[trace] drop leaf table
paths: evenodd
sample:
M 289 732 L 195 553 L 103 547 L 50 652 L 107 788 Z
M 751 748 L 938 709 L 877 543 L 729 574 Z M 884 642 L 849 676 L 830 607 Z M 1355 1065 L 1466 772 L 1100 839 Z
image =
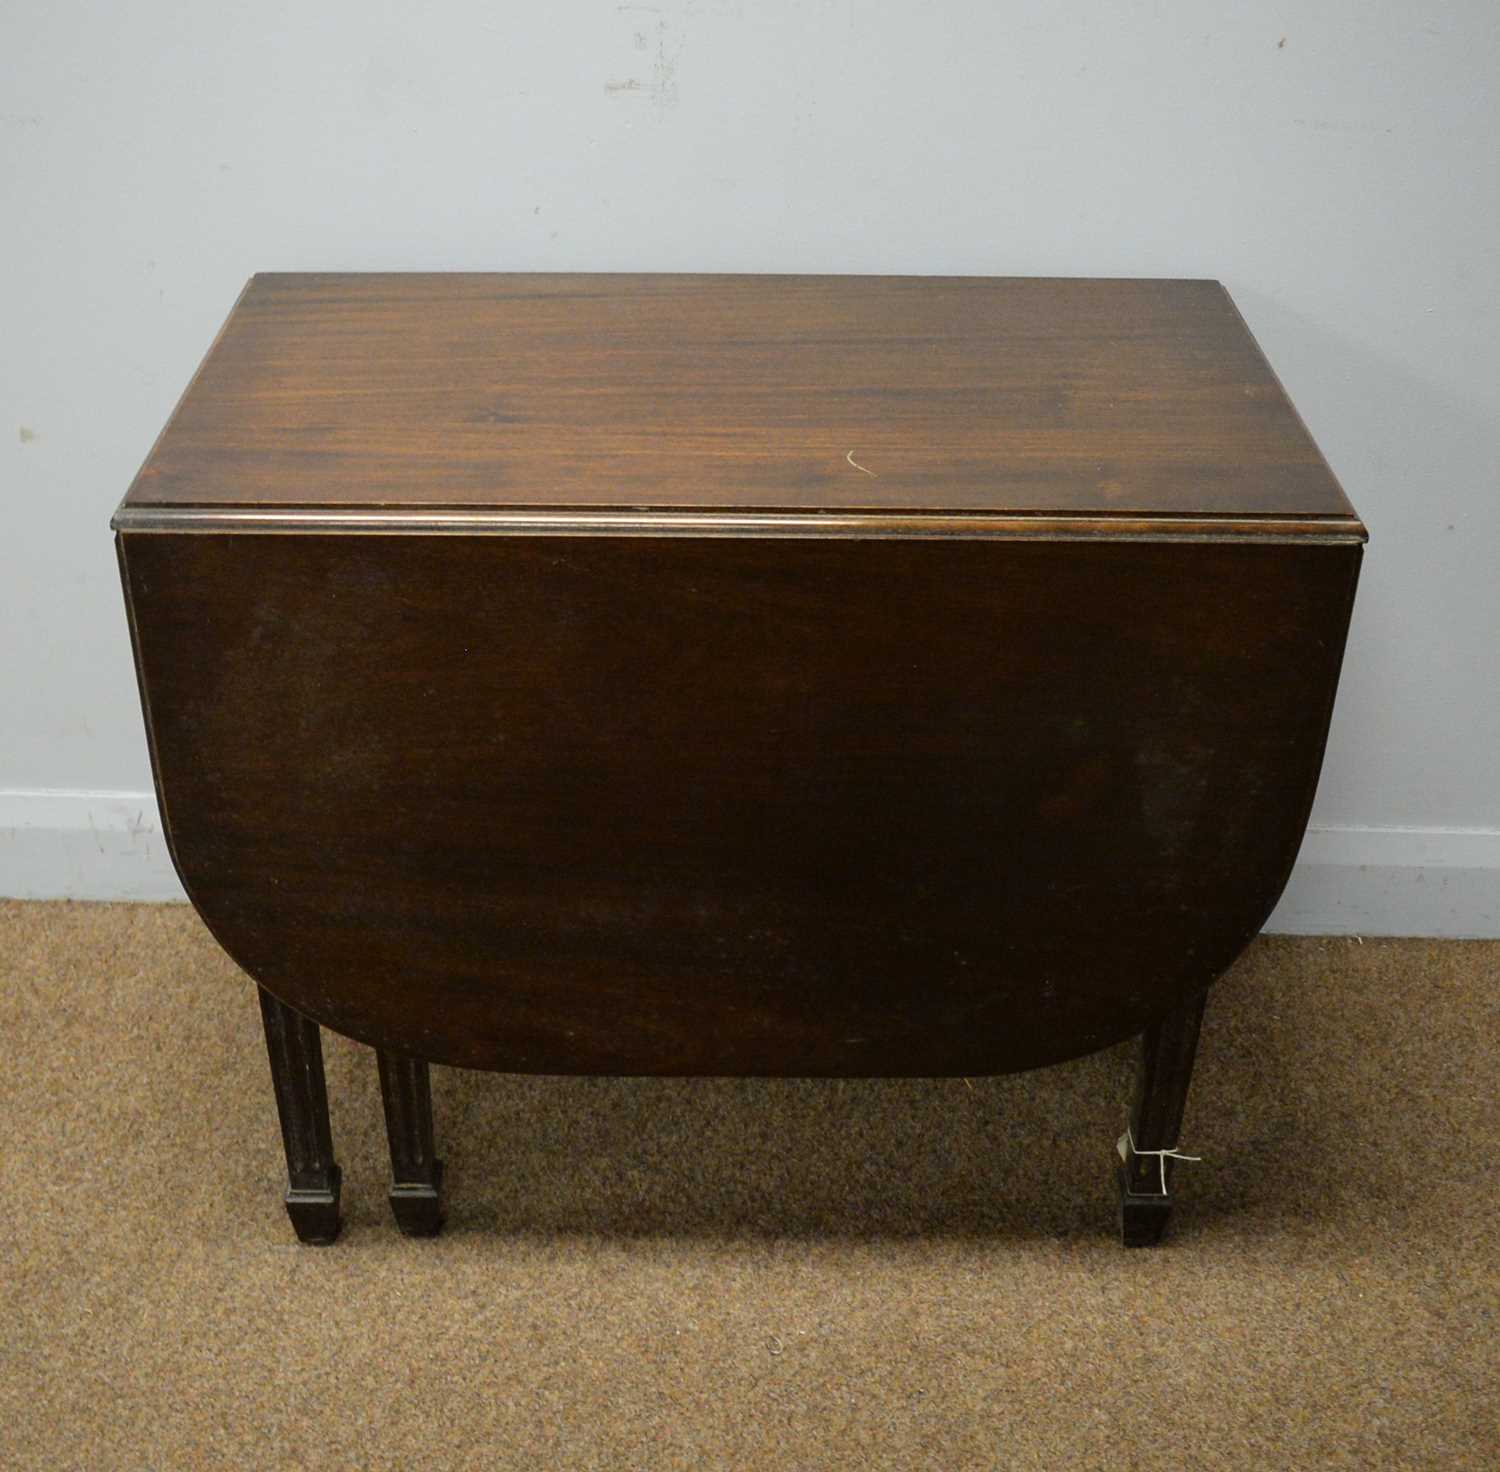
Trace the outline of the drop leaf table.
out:
M 333 1028 L 376 1049 L 402 1230 L 429 1234 L 441 1221 L 428 1063 L 513 1072 L 628 1075 L 969 1076 L 1046 1066 L 1141 1035 L 1143 1059 L 1117 1166 L 1125 1243 L 1155 1242 L 1166 1220 L 1205 991 L 1264 924 L 1296 857 L 1320 770 L 1365 532 L 1222 286 L 1212 281 L 626 275 L 268 275 L 252 278 L 113 519 L 157 793 L 176 870 L 206 926 L 259 989 L 290 1180 L 285 1202 L 299 1238 L 327 1242 L 338 1231 L 340 1182 L 329 1130 L 319 1028 Z

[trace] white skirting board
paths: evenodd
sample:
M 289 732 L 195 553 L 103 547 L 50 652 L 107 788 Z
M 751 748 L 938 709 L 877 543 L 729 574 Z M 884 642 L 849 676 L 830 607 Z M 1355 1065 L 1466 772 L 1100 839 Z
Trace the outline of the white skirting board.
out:
M 1313 826 L 1308 833 L 1288 888 L 1265 929 L 1274 933 L 1484 937 L 1500 937 L 1500 830 L 1472 829 Z M 141 792 L 32 790 L 0 790 L 0 897 L 47 899 L 181 901 L 184 897 L 167 852 L 153 795 Z
M 0 790 L 0 895 L 9 898 L 156 901 L 186 900 L 167 851 L 154 794 L 149 792 L 34 790 Z

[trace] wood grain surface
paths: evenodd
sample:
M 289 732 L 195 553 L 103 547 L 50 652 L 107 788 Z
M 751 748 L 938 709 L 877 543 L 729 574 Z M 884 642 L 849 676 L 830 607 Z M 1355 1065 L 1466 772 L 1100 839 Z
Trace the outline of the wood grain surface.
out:
M 1110 525 L 1143 517 L 1297 521 L 1291 531 L 1363 530 L 1223 287 L 1212 281 L 673 275 L 286 275 L 254 277 L 131 489 L 125 507 L 697 508 L 1061 514 Z
M 1361 549 L 1317 544 L 255 535 L 123 533 L 122 556 L 161 809 L 179 874 L 216 938 L 256 981 L 310 1017 L 378 1047 L 439 1062 L 532 1072 L 904 1075 L 997 1073 L 1085 1053 L 1142 1030 L 1204 989 L 1259 929 L 1281 891 L 1301 840 L 1321 761 Z

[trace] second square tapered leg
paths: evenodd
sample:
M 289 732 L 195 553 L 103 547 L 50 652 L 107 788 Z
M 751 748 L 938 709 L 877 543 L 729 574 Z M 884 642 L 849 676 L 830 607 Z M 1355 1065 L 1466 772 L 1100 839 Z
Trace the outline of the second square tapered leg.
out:
M 399 1229 L 407 1236 L 436 1235 L 444 1221 L 441 1202 L 442 1162 L 436 1157 L 432 1117 L 429 1069 L 427 1062 L 404 1055 L 376 1050 L 393 1173 L 390 1201 Z
M 1121 1160 L 1117 1170 L 1120 1194 L 1122 1242 L 1129 1247 L 1155 1245 L 1162 1237 L 1172 1206 L 1171 1189 L 1176 1159 L 1184 1158 L 1177 1149 L 1207 993 L 1198 995 L 1146 1031 L 1142 1038 L 1135 1098 L 1127 1130 L 1120 1143 Z

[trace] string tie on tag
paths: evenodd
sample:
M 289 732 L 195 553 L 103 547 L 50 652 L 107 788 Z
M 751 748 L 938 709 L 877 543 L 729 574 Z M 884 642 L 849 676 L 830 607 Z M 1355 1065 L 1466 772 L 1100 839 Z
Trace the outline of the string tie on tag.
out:
M 1185 1154 L 1176 1146 L 1164 1149 L 1143 1150 L 1136 1146 L 1131 1130 L 1128 1125 L 1126 1132 L 1119 1138 L 1118 1147 L 1122 1159 L 1128 1163 L 1127 1146 L 1130 1154 L 1138 1156 L 1155 1156 L 1159 1159 L 1161 1190 L 1162 1195 L 1167 1195 L 1166 1163 L 1167 1159 L 1197 1163 L 1203 1158 Z

